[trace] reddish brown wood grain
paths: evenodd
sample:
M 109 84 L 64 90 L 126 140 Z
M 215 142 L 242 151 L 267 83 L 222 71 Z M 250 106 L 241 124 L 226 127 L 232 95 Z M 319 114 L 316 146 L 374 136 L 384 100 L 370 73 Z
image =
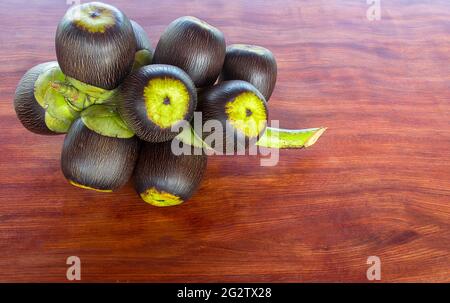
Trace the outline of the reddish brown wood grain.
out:
M 176 1 L 109 1 L 145 27 L 154 44 L 167 24 L 177 17 L 188 14 L 203 18 L 223 30 L 228 43 L 255 43 L 271 49 L 278 60 L 278 82 L 270 102 L 271 118 L 280 120 L 282 128 L 329 126 L 327 133 L 311 149 L 282 151 L 279 164 L 274 167 L 260 167 L 258 157 L 211 157 L 205 179 L 198 193 L 186 205 L 170 208 L 153 208 L 139 200 L 130 184 L 115 194 L 102 194 L 74 188 L 66 182 L 58 166 L 63 136 L 48 137 L 31 134 L 20 125 L 14 114 L 12 103 L 15 86 L 26 70 L 38 63 L 55 59 L 54 38 L 57 23 L 67 8 L 66 1 L 21 1 L 0 2 L 0 281 L 65 281 L 66 257 L 76 255 L 82 259 L 82 281 L 366 281 L 366 258 L 374 254 L 382 259 L 382 281 L 450 281 L 450 5 L 449 1 L 381 1 L 381 20 L 372 22 L 366 19 L 367 1 Z

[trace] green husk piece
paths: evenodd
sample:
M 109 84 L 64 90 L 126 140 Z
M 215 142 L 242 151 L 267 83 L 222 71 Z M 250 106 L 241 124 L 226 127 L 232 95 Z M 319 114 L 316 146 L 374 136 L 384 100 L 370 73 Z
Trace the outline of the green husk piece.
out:
M 56 62 L 51 64 L 45 68 L 41 75 L 39 76 L 34 85 L 34 94 L 35 98 L 40 105 L 44 108 L 46 108 L 47 104 L 45 100 L 45 96 L 48 90 L 53 82 L 64 82 L 66 79 L 65 75 L 64 75 Z
M 70 125 L 75 119 L 79 117 L 79 112 L 75 111 L 66 101 L 63 95 L 52 89 L 48 89 L 45 95 L 44 100 L 47 105 L 46 112 L 50 114 L 54 118 L 64 122 Z
M 117 111 L 115 107 L 106 105 L 93 105 L 81 112 L 81 118 L 84 124 L 91 130 L 95 132 L 104 136 L 122 138 L 130 138 L 134 136 L 134 133 L 132 132 L 121 118 Z
M 71 124 L 66 121 L 60 120 L 52 116 L 49 112 L 45 112 L 45 123 L 48 128 L 52 131 L 58 133 L 67 133 L 71 125 Z

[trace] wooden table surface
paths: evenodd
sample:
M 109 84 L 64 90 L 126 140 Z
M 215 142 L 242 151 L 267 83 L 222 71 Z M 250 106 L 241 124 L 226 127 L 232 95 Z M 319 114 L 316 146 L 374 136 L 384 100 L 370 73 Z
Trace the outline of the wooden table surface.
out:
M 280 120 L 280 127 L 297 128 L 327 126 L 329 131 L 309 150 L 283 150 L 277 167 L 261 167 L 258 156 L 211 157 L 205 179 L 198 192 L 188 203 L 172 208 L 152 208 L 138 198 L 130 184 L 113 195 L 82 190 L 69 185 L 62 175 L 59 162 L 63 136 L 46 137 L 27 132 L 16 119 L 12 105 L 15 86 L 26 70 L 36 64 L 55 59 L 54 38 L 57 23 L 68 7 L 65 0 L 22 0 L 0 2 L 0 281 L 66 281 L 66 257 L 80 256 L 82 281 L 176 281 L 180 282 L 241 281 L 366 281 L 367 257 L 378 256 L 381 260 L 381 281 L 450 281 L 450 4 L 449 0 L 433 1 L 381 0 L 381 20 L 370 21 L 365 15 L 370 6 L 364 1 L 294 1 L 180 1 L 109 1 L 144 26 L 154 44 L 169 22 L 182 15 L 195 15 L 220 28 L 229 43 L 248 43 L 262 45 L 272 50 L 278 61 L 278 81 L 270 103 L 271 118 Z

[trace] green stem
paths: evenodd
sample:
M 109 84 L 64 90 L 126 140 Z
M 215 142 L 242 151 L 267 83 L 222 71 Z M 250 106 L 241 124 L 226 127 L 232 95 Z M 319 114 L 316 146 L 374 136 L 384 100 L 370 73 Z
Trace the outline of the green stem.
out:
M 256 144 L 258 146 L 272 148 L 283 149 L 306 148 L 314 144 L 325 131 L 325 127 L 318 128 L 302 129 L 292 130 L 267 127 L 265 132 Z M 176 139 L 186 144 L 199 148 L 210 148 L 196 133 L 191 127 L 185 127 L 180 134 L 176 136 Z
M 182 142 L 188 145 L 193 146 L 197 148 L 210 148 L 197 134 L 194 130 L 189 124 L 187 127 L 183 127 L 183 129 L 175 138 L 181 142 Z
M 52 89 L 48 89 L 44 97 L 44 102 L 46 105 L 45 122 L 48 128 L 54 132 L 63 133 L 67 132 L 68 129 L 74 120 L 78 118 L 79 112 L 71 107 L 70 103 L 66 101 L 63 95 L 56 91 Z
M 261 138 L 257 141 L 256 145 L 264 147 L 284 149 L 301 148 L 306 148 L 314 144 L 325 131 L 327 129 L 323 127 L 319 128 L 301 129 L 296 130 L 282 129 L 267 127 L 265 132 Z

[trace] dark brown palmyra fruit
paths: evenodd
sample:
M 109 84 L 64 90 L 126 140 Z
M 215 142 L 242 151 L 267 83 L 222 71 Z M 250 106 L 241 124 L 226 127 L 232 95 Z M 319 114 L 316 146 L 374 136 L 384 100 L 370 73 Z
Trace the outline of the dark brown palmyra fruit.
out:
M 61 165 L 64 176 L 75 186 L 102 191 L 111 191 L 117 189 L 125 184 L 131 176 L 139 153 L 139 141 L 135 136 L 131 138 L 127 139 L 108 137 L 100 135 L 89 129 L 84 125 L 81 119 L 77 119 L 72 125 L 67 134 L 64 141 L 61 158 Z
M 199 19 L 194 17 L 186 16 L 174 20 L 162 34 L 156 47 L 153 59 L 153 63 L 175 65 L 182 69 L 190 76 L 197 87 L 203 87 L 213 85 L 219 76 L 224 61 L 226 46 L 224 36 L 218 29 Z
M 118 96 L 119 100 L 119 112 L 122 118 L 140 139 L 150 142 L 162 142 L 167 141 L 175 137 L 179 132 L 172 131 L 172 127 L 178 130 L 177 125 L 182 125 L 183 121 L 190 121 L 197 104 L 197 95 L 195 87 L 192 81 L 184 71 L 177 67 L 168 65 L 153 64 L 141 68 L 129 76 L 120 87 Z
M 147 34 L 143 28 L 138 23 L 133 20 L 130 20 L 132 25 L 136 41 L 136 49 L 135 58 L 132 70 L 132 72 L 144 66 L 151 64 L 153 56 L 154 50 L 149 39 Z
M 47 62 L 35 66 L 26 72 L 20 81 L 15 91 L 14 106 L 17 116 L 24 127 L 30 131 L 38 134 L 47 135 L 53 135 L 57 134 L 49 129 L 46 125 L 45 120 L 45 110 L 38 102 L 35 97 L 35 83 L 44 70 L 49 66 L 53 65 L 57 62 Z
M 239 44 L 235 44 L 227 47 L 225 60 L 220 77 L 220 81 L 235 80 L 241 80 L 249 82 L 257 88 L 266 99 L 268 101 L 274 89 L 277 77 L 277 66 L 275 58 L 272 53 L 267 49 L 259 46 Z
M 207 166 L 207 156 L 203 154 L 199 155 L 176 155 L 172 152 L 171 145 L 180 143 L 176 140 L 167 142 L 155 143 L 143 142 L 134 174 L 134 182 L 136 190 L 144 201 L 156 206 L 168 206 L 180 204 L 189 199 L 195 192 L 200 184 Z
M 194 130 L 205 140 L 213 134 L 217 133 L 218 129 L 222 129 L 221 140 L 206 143 L 218 152 L 223 153 L 241 151 L 256 143 L 265 130 L 268 118 L 268 108 L 264 97 L 254 86 L 247 82 L 239 80 L 220 82 L 219 84 L 204 90 L 198 96 L 198 109 L 202 114 L 203 129 L 201 135 L 195 127 Z M 221 123 L 209 131 L 208 129 L 212 124 L 210 123 Z
M 130 20 L 130 21 L 132 25 L 136 40 L 136 51 L 143 50 L 147 50 L 153 54 L 153 49 L 150 41 L 147 34 L 140 24 L 133 20 Z
M 87 84 L 109 90 L 116 88 L 130 72 L 132 68 L 136 50 L 136 41 L 132 26 L 128 18 L 119 10 L 112 6 L 98 2 L 92 2 L 73 6 L 68 10 L 58 25 L 55 42 L 58 62 L 64 74 Z

